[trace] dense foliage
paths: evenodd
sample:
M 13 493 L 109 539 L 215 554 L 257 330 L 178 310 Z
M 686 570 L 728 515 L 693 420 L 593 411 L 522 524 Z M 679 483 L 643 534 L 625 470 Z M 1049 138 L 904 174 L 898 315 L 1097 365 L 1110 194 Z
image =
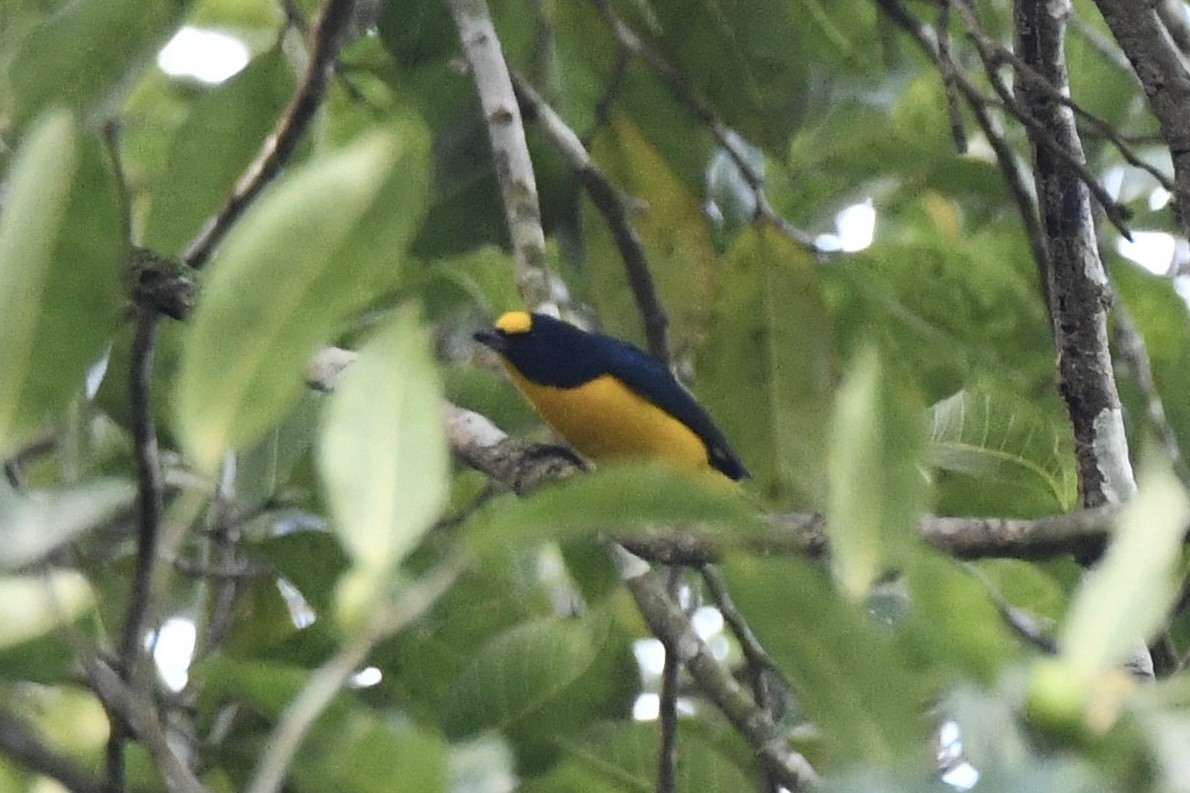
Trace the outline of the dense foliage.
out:
M 1065 48 L 1089 174 L 1105 187 L 1095 226 L 1114 292 L 1113 336 L 1129 446 L 1107 450 L 1139 479 L 1095 573 L 1080 568 L 1100 550 L 1103 513 L 1082 513 L 1072 430 L 1038 264 L 1031 175 L 1036 136 L 996 86 L 1012 83 L 1012 3 L 785 0 L 490 0 L 495 32 L 516 80 L 538 192 L 551 299 L 573 318 L 667 354 L 754 474 L 740 496 L 646 467 L 584 473 L 526 494 L 466 453 L 481 443 L 445 402 L 485 415 L 511 437 L 549 439 L 471 334 L 501 312 L 537 300 L 534 257 L 506 220 L 509 164 L 488 141 L 510 114 L 480 112 L 475 63 L 463 57 L 458 24 L 484 15 L 483 2 L 295 0 L 8 0 L 0 12 L 0 448 L 8 466 L 0 488 L 0 790 L 83 790 L 502 791 L 778 790 L 779 760 L 808 762 L 827 790 L 919 791 L 955 785 L 993 791 L 1188 790 L 1190 608 L 1181 593 L 1189 506 L 1176 449 L 1190 441 L 1190 323 L 1174 267 L 1159 277 L 1123 258 L 1140 240 L 1185 244 L 1169 203 L 1171 155 L 1130 68 L 1092 2 L 1077 1 Z M 154 58 L 183 26 L 221 30 L 247 46 L 248 65 L 218 84 L 164 73 Z M 957 552 L 930 530 L 926 515 L 1003 517 L 1028 536 L 1065 512 L 1089 517 L 1054 542 Z M 608 536 L 668 559 L 691 544 L 717 560 L 637 577 Z M 661 669 L 658 649 L 692 620 L 714 662 Z M 313 356 L 331 345 L 359 351 L 335 384 L 308 369 Z M 668 326 L 624 266 L 636 242 Z M 1158 680 L 1140 683 L 1120 668 L 1148 640 Z M 824 514 L 829 555 L 787 526 Z M 669 588 L 671 610 L 649 611 L 648 584 Z M 549 454 L 517 445 L 518 464 L 532 468 Z M 268 143 L 280 153 L 264 174 L 251 167 Z M 872 240 L 847 221 L 875 215 Z M 578 140 L 596 168 L 573 169 Z M 550 108 L 578 138 L 560 141 Z M 734 715 L 718 687 L 740 693 Z M 658 759 L 672 739 L 677 765 Z

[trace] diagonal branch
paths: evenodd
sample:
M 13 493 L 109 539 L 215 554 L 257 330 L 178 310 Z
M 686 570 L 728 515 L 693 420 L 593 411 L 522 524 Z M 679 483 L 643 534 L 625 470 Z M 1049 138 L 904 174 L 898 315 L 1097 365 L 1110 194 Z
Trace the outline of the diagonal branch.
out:
M 208 261 L 217 245 L 264 188 L 284 169 L 312 121 L 328 90 L 338 54 L 348 31 L 356 0 L 327 0 L 312 34 L 308 67 L 300 85 L 274 130 L 266 140 L 260 153 L 241 178 L 219 211 L 213 216 L 190 244 L 182 259 L 192 268 L 201 269 Z
M 663 579 L 644 562 L 614 543 L 610 548 L 613 560 L 649 629 L 668 648 L 672 647 L 678 659 L 699 685 L 700 692 L 713 702 L 754 749 L 765 769 L 791 792 L 815 787 L 819 781 L 818 775 L 802 755 L 793 750 L 768 713 L 755 704 L 747 692 L 720 664 L 704 641 L 695 632 L 688 618 L 669 597 Z
M 989 110 L 988 101 L 961 70 L 949 68 L 943 61 L 941 50 L 931 32 L 905 8 L 899 0 L 876 0 L 877 4 L 890 19 L 907 33 L 947 79 L 947 72 L 955 88 L 962 94 L 993 151 L 1000 171 L 1011 193 L 1029 244 L 1031 255 L 1040 273 L 1046 268 L 1047 252 L 1034 198 L 1028 187 L 1017 158 Z M 1041 288 L 1048 306 L 1048 286 L 1043 278 Z

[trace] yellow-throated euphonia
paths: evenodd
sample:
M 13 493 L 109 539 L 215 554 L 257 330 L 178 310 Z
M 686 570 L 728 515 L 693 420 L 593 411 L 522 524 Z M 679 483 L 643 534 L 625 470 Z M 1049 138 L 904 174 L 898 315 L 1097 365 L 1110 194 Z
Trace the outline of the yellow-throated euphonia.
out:
M 748 477 L 748 473 L 707 413 L 661 363 L 630 344 L 602 334 L 588 332 L 548 315 L 516 311 L 503 314 L 491 330 L 476 333 L 473 338 L 497 352 L 514 383 L 544 420 L 581 454 L 595 461 L 621 459 L 662 460 L 678 468 L 693 471 L 717 470 L 733 481 Z

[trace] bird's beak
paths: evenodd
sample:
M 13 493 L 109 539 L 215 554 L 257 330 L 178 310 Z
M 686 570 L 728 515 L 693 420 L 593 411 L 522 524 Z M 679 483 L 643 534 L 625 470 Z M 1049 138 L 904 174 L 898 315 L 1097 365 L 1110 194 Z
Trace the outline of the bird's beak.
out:
M 496 352 L 503 354 L 507 346 L 507 342 L 503 335 L 491 330 L 486 330 L 473 333 L 473 339 Z

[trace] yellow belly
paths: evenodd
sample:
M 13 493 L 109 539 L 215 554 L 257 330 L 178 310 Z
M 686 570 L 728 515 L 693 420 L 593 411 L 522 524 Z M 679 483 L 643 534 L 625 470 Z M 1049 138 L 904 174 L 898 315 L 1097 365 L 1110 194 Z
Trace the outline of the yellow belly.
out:
M 661 460 L 681 470 L 705 471 L 710 469 L 705 445 L 699 437 L 683 424 L 632 391 L 610 376 L 602 376 L 577 388 L 563 389 L 535 384 L 527 380 L 512 367 L 505 365 L 510 377 L 544 420 L 581 454 L 597 462 L 620 459 Z

